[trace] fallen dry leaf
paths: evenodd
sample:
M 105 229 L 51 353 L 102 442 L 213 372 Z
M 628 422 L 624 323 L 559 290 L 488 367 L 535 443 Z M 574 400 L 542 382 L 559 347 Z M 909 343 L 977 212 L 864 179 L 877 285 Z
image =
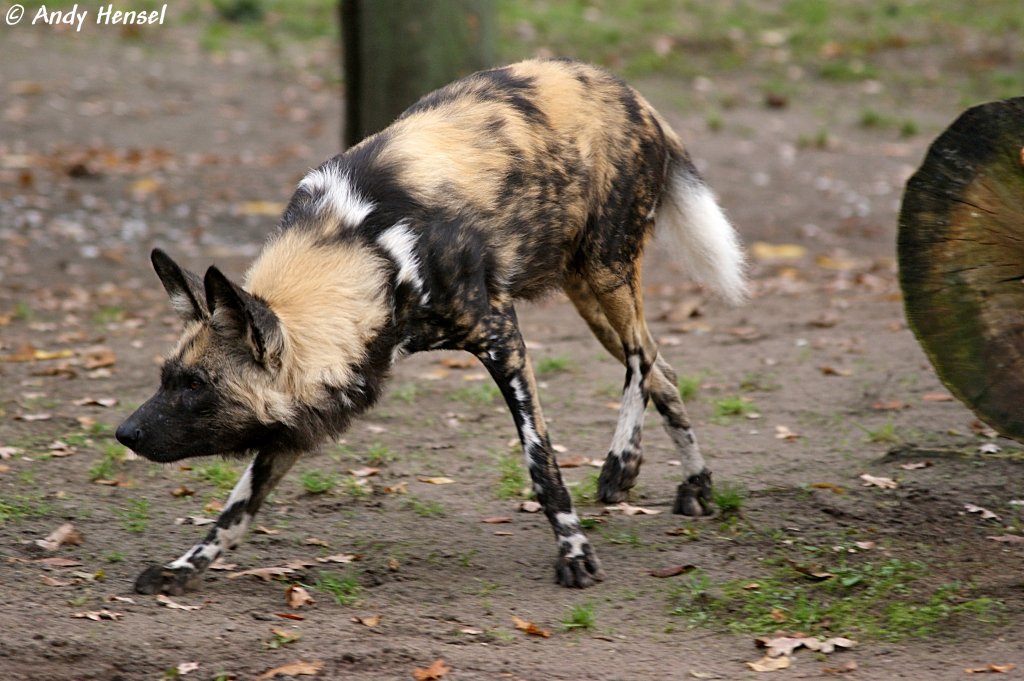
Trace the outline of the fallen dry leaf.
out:
M 439 658 L 428 667 L 424 669 L 416 667 L 413 671 L 413 676 L 416 681 L 435 681 L 442 678 L 451 671 L 451 668 L 445 663 L 443 659 Z
M 41 575 L 41 580 L 44 585 L 51 587 L 63 587 L 75 584 L 75 582 L 70 580 L 61 580 L 45 575 Z
M 853 660 L 848 660 L 838 667 L 823 667 L 822 672 L 826 674 L 844 674 L 853 672 L 858 669 L 858 664 Z
M 303 621 L 306 617 L 303 615 L 292 613 L 275 613 L 275 616 L 286 619 L 298 621 Z
M 754 260 L 761 263 L 773 263 L 777 262 L 798 260 L 802 258 L 807 254 L 807 250 L 804 246 L 797 244 L 773 244 L 760 241 L 756 241 L 750 245 L 750 253 Z
M 163 594 L 158 594 L 156 597 L 157 602 L 171 609 L 187 611 L 192 611 L 200 609 L 202 605 L 186 605 L 175 602 L 175 601 Z
M 111 350 L 107 348 L 96 348 L 86 353 L 83 363 L 83 367 L 87 370 L 91 370 L 113 366 L 117 362 L 117 358 Z
M 15 416 L 15 420 L 20 420 L 28 422 L 43 421 L 53 419 L 53 413 L 41 412 L 39 413 L 22 414 Z
M 997 444 L 993 442 L 988 442 L 982 444 L 978 446 L 977 451 L 984 454 L 995 454 L 1001 452 L 1002 448 Z
M 964 671 L 969 674 L 984 673 L 1007 673 L 1016 668 L 1016 664 L 991 664 L 991 663 L 982 667 L 968 668 Z
M 77 567 L 82 565 L 82 561 L 55 556 L 53 557 L 45 558 L 34 560 L 34 563 L 56 568 Z
M 823 366 L 819 368 L 823 375 L 828 376 L 848 377 L 853 375 L 853 371 L 845 368 L 838 368 L 830 366 Z
M 191 496 L 195 494 L 195 491 L 188 487 L 184 485 L 180 485 L 180 486 L 171 491 L 170 494 L 175 497 L 180 497 Z
M 917 470 L 926 468 L 932 466 L 934 462 L 928 461 L 922 461 L 918 462 L 910 462 L 901 464 L 897 467 L 904 470 Z
M 50 455 L 56 458 L 61 458 L 69 456 L 75 453 L 77 449 L 60 440 L 55 440 L 48 445 L 48 450 L 50 451 Z
M 541 510 L 542 507 L 540 503 L 532 500 L 528 500 L 520 503 L 519 506 L 519 510 L 522 512 L 531 513 L 535 513 Z
M 831 483 L 814 483 L 810 486 L 815 489 L 823 489 L 831 491 L 836 494 L 846 494 L 846 490 L 842 487 L 838 485 Z
M 417 481 L 418 480 L 425 483 L 438 485 L 442 485 L 455 483 L 455 480 L 447 477 L 437 476 L 435 477 L 417 477 Z
M 801 435 L 791 430 L 786 425 L 777 425 L 775 428 L 775 438 L 781 440 L 794 441 L 800 438 Z
M 790 560 L 789 565 L 797 572 L 816 581 L 823 581 L 833 578 L 835 575 L 814 565 L 803 565 Z
M 77 529 L 70 523 L 64 523 L 44 539 L 35 540 L 36 545 L 48 551 L 56 551 L 60 546 L 65 544 L 74 545 L 81 545 L 83 542 L 83 538 Z
M 993 536 L 989 536 L 986 538 L 997 542 L 1008 543 L 1019 543 L 1024 544 L 1024 536 L 1018 535 L 1008 535 Z
M 286 589 L 286 597 L 289 607 L 295 609 L 314 604 L 315 601 L 304 587 L 293 584 Z
M 987 519 L 1000 520 L 1000 516 L 982 507 L 972 504 L 965 504 L 964 507 L 968 513 L 979 513 L 982 519 Z
M 269 201 L 253 200 L 255 201 L 246 201 L 237 205 L 237 210 L 240 215 L 251 215 L 276 217 L 281 215 L 287 206 L 281 202 Z
M 256 568 L 232 573 L 226 576 L 230 579 L 246 576 L 254 576 L 266 581 L 272 580 L 273 578 L 293 574 L 295 569 L 288 567 L 278 566 L 274 567 Z
M 359 554 L 343 554 L 337 554 L 316 558 L 316 561 L 322 563 L 349 563 L 361 559 Z
M 176 670 L 179 675 L 185 675 L 192 672 L 197 670 L 201 665 L 197 662 L 185 662 L 177 665 Z
M 312 545 L 324 547 L 328 547 L 330 546 L 329 542 L 321 538 L 317 537 L 309 537 L 304 540 L 304 545 Z
M 872 409 L 879 411 L 898 411 L 910 408 L 911 405 L 900 400 L 888 400 L 886 401 L 878 401 L 872 404 Z
M 750 669 L 756 672 L 770 672 L 788 668 L 791 662 L 790 658 L 786 656 L 776 657 L 770 657 L 766 655 L 758 661 L 745 663 Z
M 280 534 L 280 530 L 268 528 L 262 525 L 260 525 L 254 528 L 253 533 L 257 534 L 274 535 Z
M 359 478 L 363 478 L 376 475 L 380 472 L 379 468 L 366 466 L 361 468 L 347 471 L 353 476 Z
M 353 622 L 361 624 L 370 628 L 376 627 L 380 623 L 382 615 L 378 614 L 363 617 L 361 616 L 355 616 L 351 618 Z
M 402 481 L 392 486 L 385 486 L 382 491 L 387 494 L 398 494 L 403 495 L 408 493 L 408 484 L 406 481 Z
M 512 518 L 505 516 L 495 516 L 491 517 L 488 517 L 481 520 L 482 523 L 491 524 L 497 524 L 510 523 L 512 522 Z
M 74 400 L 73 404 L 77 406 L 100 406 L 109 408 L 118 405 L 118 398 L 98 398 L 86 397 L 80 399 Z
M 923 395 L 921 399 L 928 402 L 951 402 L 956 399 L 951 394 L 947 393 L 938 392 L 936 393 L 927 393 Z
M 894 489 L 899 485 L 896 481 L 890 478 L 874 476 L 867 474 L 863 474 L 858 477 L 863 481 L 863 486 L 875 486 L 884 489 Z
M 323 662 L 318 660 L 308 662 L 299 660 L 271 669 L 256 677 L 256 681 L 265 681 L 273 678 L 277 676 L 315 676 L 323 669 Z
M 678 564 L 650 570 L 649 575 L 660 578 L 665 578 L 687 573 L 697 568 L 695 565 L 689 564 Z
M 512 620 L 516 628 L 525 632 L 529 635 L 532 635 L 547 638 L 551 636 L 551 631 L 546 629 L 541 628 L 532 622 L 524 620 L 516 616 L 512 616 Z
M 2 446 L 4 447 L 0 447 L 0 459 L 4 460 L 8 459 L 22 451 L 19 448 L 7 446 Z
M 624 515 L 628 516 L 643 515 L 653 515 L 660 514 L 662 511 L 631 505 L 626 502 L 622 502 L 614 506 L 606 507 L 606 510 L 611 511 L 622 511 Z
M 71 616 L 74 618 L 81 618 L 95 621 L 108 620 L 116 621 L 122 619 L 125 615 L 122 613 L 109 611 L 105 608 L 97 611 L 89 611 L 76 613 Z

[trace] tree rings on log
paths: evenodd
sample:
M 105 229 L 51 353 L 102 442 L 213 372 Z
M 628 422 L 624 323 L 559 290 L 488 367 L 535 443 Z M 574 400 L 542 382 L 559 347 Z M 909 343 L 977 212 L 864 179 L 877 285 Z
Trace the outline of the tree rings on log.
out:
M 977 106 L 966 111 L 932 144 L 921 167 L 908 181 L 899 218 L 898 253 L 901 283 L 908 322 L 945 385 L 983 420 L 1005 435 L 1024 442 L 1024 96 Z

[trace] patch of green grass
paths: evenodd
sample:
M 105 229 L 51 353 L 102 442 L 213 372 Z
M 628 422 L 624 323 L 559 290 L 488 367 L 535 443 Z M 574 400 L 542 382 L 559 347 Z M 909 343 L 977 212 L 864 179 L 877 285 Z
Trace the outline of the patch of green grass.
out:
M 595 628 L 596 624 L 595 608 L 594 603 L 588 601 L 572 605 L 568 613 L 561 621 L 564 630 L 590 630 Z
M 703 377 L 699 375 L 686 375 L 678 377 L 677 386 L 682 400 L 687 401 L 692 400 L 696 395 L 702 385 Z
M 874 443 L 900 443 L 904 439 L 897 433 L 895 425 L 891 420 L 877 428 L 871 429 L 861 426 L 860 427 L 865 433 L 867 442 Z
M 116 443 L 110 443 L 104 447 L 104 450 L 100 460 L 88 469 L 88 474 L 90 481 L 103 480 L 111 480 L 116 477 L 120 467 L 127 454 L 127 450 L 122 446 Z
M 104 558 L 107 562 L 114 563 L 123 561 L 125 557 L 123 553 L 119 551 L 112 551 L 105 555 Z
M 313 587 L 317 590 L 331 595 L 340 606 L 352 606 L 358 603 L 362 595 L 362 588 L 355 576 L 349 575 L 340 575 L 329 573 L 321 573 Z
M 216 460 L 194 468 L 193 473 L 198 479 L 211 484 L 222 490 L 231 490 L 238 481 L 240 474 L 238 467 L 234 464 L 225 460 Z
M 746 489 L 741 486 L 733 484 L 721 484 L 715 486 L 712 492 L 712 498 L 716 506 L 723 515 L 736 514 L 740 512 L 746 497 Z
M 498 460 L 498 468 L 499 476 L 496 493 L 498 499 L 515 499 L 523 496 L 523 490 L 528 488 L 527 476 L 520 456 L 510 453 L 501 455 Z
M 489 382 L 484 382 L 474 386 L 460 388 L 450 393 L 450 399 L 460 401 L 470 405 L 475 405 L 480 406 L 490 404 L 500 396 L 500 391 L 497 386 Z
M 13 319 L 26 322 L 31 321 L 34 317 L 34 313 L 29 303 L 22 301 L 18 301 L 15 305 L 14 311 L 12 317 Z
M 422 517 L 441 517 L 446 514 L 446 510 L 443 505 L 435 501 L 426 501 L 410 496 L 405 499 L 403 503 L 403 508 L 411 510 L 416 514 Z
M 124 308 L 117 306 L 104 306 L 94 313 L 92 319 L 95 324 L 100 325 L 105 325 L 121 321 L 124 318 L 125 312 Z
M 369 483 L 353 476 L 346 476 L 341 483 L 343 493 L 355 499 L 362 499 L 371 496 L 373 492 L 372 488 Z
M 775 375 L 767 372 L 754 371 L 748 373 L 741 379 L 739 387 L 743 392 L 769 392 L 779 390 L 781 386 L 776 379 Z
M 44 516 L 50 513 L 52 509 L 49 504 L 45 502 L 43 497 L 39 495 L 19 495 L 12 497 L 4 498 L 0 496 L 0 524 L 12 520 L 19 520 L 24 518 Z
M 372 466 L 383 466 L 389 464 L 397 458 L 396 454 L 386 446 L 376 441 L 367 451 L 366 456 L 366 462 Z
M 635 547 L 639 547 L 643 545 L 643 541 L 636 530 L 630 530 L 626 531 L 619 531 L 615 532 L 609 531 L 602 531 L 601 533 L 605 540 L 612 544 L 627 545 Z
M 300 476 L 300 481 L 305 491 L 309 494 L 324 494 L 332 491 L 338 486 L 338 479 L 337 475 L 317 470 L 304 471 Z
M 713 417 L 720 420 L 735 417 L 746 416 L 757 412 L 757 406 L 751 401 L 742 397 L 726 397 L 714 401 L 713 406 Z
M 127 508 L 117 510 L 116 513 L 120 519 L 123 528 L 130 532 L 137 533 L 141 533 L 145 531 L 148 525 L 149 513 L 151 502 L 146 499 L 129 499 Z
M 406 383 L 390 391 L 391 396 L 407 404 L 412 404 L 420 393 L 418 385 L 414 383 Z
M 598 483 L 600 473 L 597 470 L 588 474 L 579 482 L 567 484 L 575 505 L 585 505 L 597 503 Z
M 945 584 L 936 589 L 928 586 L 925 579 L 929 573 L 927 566 L 921 562 L 890 559 L 882 562 L 840 563 L 822 572 L 832 576 L 819 580 L 812 580 L 789 565 L 779 568 L 774 574 L 754 579 L 733 580 L 714 584 L 703 574 L 693 574 L 671 593 L 672 614 L 683 617 L 696 627 L 722 623 L 733 632 L 760 635 L 783 629 L 803 632 L 813 636 L 839 635 L 848 637 L 893 640 L 934 635 L 942 624 L 958 616 L 969 616 L 972 621 L 995 622 L 1002 604 L 988 597 L 972 598 L 971 589 L 963 584 Z
M 571 361 L 568 357 L 560 356 L 546 356 L 537 361 L 536 370 L 537 375 L 545 375 L 567 371 L 571 368 Z

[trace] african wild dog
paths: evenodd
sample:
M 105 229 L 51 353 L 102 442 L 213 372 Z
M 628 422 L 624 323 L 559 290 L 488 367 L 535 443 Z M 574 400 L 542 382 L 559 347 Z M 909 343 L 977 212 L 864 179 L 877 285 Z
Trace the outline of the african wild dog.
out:
M 153 250 L 152 262 L 186 328 L 163 366 L 159 391 L 117 428 L 118 440 L 153 461 L 166 462 L 202 455 L 255 454 L 208 536 L 173 562 L 143 571 L 134 587 L 142 593 L 179 592 L 191 586 L 222 550 L 236 546 L 265 498 L 301 453 L 338 434 L 379 398 L 392 363 L 405 354 L 434 349 L 460 349 L 476 354 L 499 386 L 518 430 L 535 492 L 554 530 L 558 548 L 556 580 L 567 587 L 587 587 L 605 575 L 583 532 L 553 454 L 513 302 L 562 288 L 606 349 L 627 367 L 621 411 L 599 483 L 599 497 L 608 503 L 624 500 L 640 469 L 643 411 L 651 396 L 682 458 L 685 480 L 678 488 L 673 511 L 688 515 L 708 514 L 712 478 L 699 452 L 671 367 L 661 358 L 644 320 L 640 278 L 642 250 L 656 225 L 678 238 L 678 254 L 688 271 L 734 303 L 745 297 L 743 258 L 733 230 L 694 167 L 676 134 L 636 91 L 601 69 L 568 61 L 529 61 L 473 75 L 423 97 L 391 126 L 310 172 L 300 183 L 275 231 L 239 287 L 213 266 L 201 277 L 181 268 L 160 250 Z

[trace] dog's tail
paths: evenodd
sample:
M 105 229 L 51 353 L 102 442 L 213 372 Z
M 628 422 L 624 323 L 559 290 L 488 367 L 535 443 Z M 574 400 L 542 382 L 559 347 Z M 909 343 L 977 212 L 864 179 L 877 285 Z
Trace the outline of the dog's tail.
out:
M 729 303 L 740 304 L 747 298 L 748 290 L 745 273 L 745 258 L 737 234 L 718 204 L 714 194 L 705 183 L 688 158 L 683 154 L 674 157 L 670 162 L 666 190 L 656 211 L 657 231 L 667 239 L 677 261 L 691 277 L 707 286 Z

